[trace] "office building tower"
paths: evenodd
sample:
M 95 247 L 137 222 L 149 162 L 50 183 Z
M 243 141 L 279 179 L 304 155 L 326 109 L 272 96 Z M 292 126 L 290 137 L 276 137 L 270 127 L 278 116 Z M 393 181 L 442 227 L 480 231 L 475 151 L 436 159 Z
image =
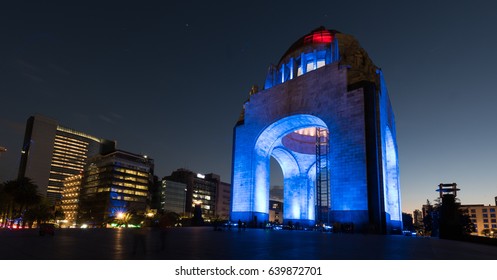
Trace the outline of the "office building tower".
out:
M 61 200 L 64 185 L 64 180 L 68 177 L 79 174 L 83 169 L 89 157 L 115 149 L 115 142 L 95 137 L 86 133 L 75 130 L 59 125 L 57 121 L 38 115 L 29 117 L 27 122 L 23 145 L 21 152 L 21 158 L 18 176 L 19 178 L 26 177 L 31 178 L 38 187 L 38 191 L 41 196 L 46 198 L 54 204 L 56 200 Z

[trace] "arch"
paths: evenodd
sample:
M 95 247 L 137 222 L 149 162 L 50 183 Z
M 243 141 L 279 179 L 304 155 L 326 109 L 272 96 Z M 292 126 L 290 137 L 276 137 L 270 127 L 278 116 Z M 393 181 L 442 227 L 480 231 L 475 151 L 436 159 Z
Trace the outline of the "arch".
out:
M 278 162 L 283 172 L 284 201 L 283 220 L 288 221 L 299 222 L 303 224 L 312 224 L 314 220 L 314 191 L 315 173 L 309 172 L 316 161 L 316 153 L 305 153 L 301 151 L 309 151 L 309 148 L 305 149 L 295 148 L 298 143 L 294 142 L 288 147 L 282 141 L 285 136 L 305 128 L 316 127 L 328 129 L 324 121 L 315 116 L 306 114 L 297 114 L 282 118 L 265 127 L 255 139 L 251 159 L 252 164 L 250 177 L 252 184 L 248 199 L 252 201 L 241 212 L 251 212 L 238 215 L 234 211 L 231 218 L 243 217 L 250 220 L 255 220 L 251 216 L 256 216 L 259 222 L 267 220 L 269 212 L 270 166 L 271 155 Z M 311 145 L 310 141 L 300 143 L 302 145 Z M 309 138 L 314 136 L 306 136 Z

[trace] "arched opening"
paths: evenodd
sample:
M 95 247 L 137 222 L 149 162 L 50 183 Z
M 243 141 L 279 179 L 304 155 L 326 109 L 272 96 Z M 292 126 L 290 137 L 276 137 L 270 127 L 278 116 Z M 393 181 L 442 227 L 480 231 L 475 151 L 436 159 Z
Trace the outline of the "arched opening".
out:
M 261 213 L 258 222 L 267 221 L 269 209 L 270 174 L 270 163 L 272 157 L 278 163 L 281 168 L 283 180 L 283 222 L 304 225 L 313 225 L 315 220 L 316 194 L 315 184 L 316 180 L 316 129 L 327 131 L 327 127 L 321 119 L 311 115 L 294 115 L 277 121 L 266 128 L 258 137 L 255 145 L 253 162 L 254 194 L 253 208 L 255 213 Z

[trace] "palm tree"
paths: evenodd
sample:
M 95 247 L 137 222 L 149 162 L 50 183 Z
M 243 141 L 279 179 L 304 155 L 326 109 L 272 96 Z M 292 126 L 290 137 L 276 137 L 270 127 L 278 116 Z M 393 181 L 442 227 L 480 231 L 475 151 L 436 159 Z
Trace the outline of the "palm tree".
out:
M 25 210 L 30 207 L 36 205 L 40 203 L 41 199 L 37 192 L 38 187 L 30 178 L 24 177 L 15 180 L 11 180 L 4 183 L 3 192 L 7 194 L 5 197 L 7 197 L 7 213 L 10 218 L 19 218 L 23 216 Z
M 12 201 L 12 196 L 6 191 L 4 183 L 0 183 L 0 218 L 1 222 L 0 226 L 4 227 L 7 223 L 7 220 L 10 216 L 10 205 Z

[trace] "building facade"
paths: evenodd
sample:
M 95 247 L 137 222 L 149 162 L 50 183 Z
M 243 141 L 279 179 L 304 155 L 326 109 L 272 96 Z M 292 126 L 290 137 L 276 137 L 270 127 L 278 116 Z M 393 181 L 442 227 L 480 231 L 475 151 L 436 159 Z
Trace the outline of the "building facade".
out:
M 476 232 L 473 234 L 481 236 L 488 236 L 492 231 L 497 234 L 497 203 L 493 206 L 490 205 L 486 206 L 482 204 L 465 205 L 461 205 L 459 209 L 466 211 L 470 218 L 472 223 L 475 225 Z
M 283 203 L 279 201 L 274 200 L 270 200 L 269 203 L 270 206 L 269 211 L 269 222 L 273 223 L 280 224 L 283 222 Z
M 222 182 L 220 181 L 218 185 L 216 199 L 216 215 L 218 219 L 224 220 L 228 220 L 230 216 L 231 191 L 231 185 L 228 183 Z
M 46 198 L 53 203 L 57 200 L 61 199 L 64 188 L 64 180 L 68 177 L 79 174 L 83 170 L 88 158 L 95 155 L 113 150 L 116 142 L 95 137 L 91 135 L 61 126 L 56 121 L 40 115 L 36 115 L 29 118 L 27 122 L 23 145 L 21 152 L 21 158 L 18 176 L 19 178 L 26 177 L 31 178 L 38 187 L 38 191 L 41 196 Z
M 219 205 L 224 205 L 229 202 L 230 196 L 225 194 L 219 195 L 219 191 L 222 187 L 224 194 L 227 189 L 226 185 L 230 185 L 225 183 L 221 185 L 220 176 L 212 173 L 206 174 L 196 173 L 186 169 L 179 169 L 172 172 L 171 176 L 166 176 L 163 180 L 182 183 L 186 185 L 185 213 L 188 217 L 192 217 L 196 206 L 199 205 L 202 211 L 202 215 L 205 221 L 218 218 L 219 214 L 215 210 L 219 208 Z M 227 201 L 223 199 L 228 199 Z
M 153 184 L 154 160 L 145 156 L 119 150 L 102 155 L 95 156 L 90 159 L 84 169 L 81 189 L 80 202 L 78 217 L 78 224 L 83 223 L 98 227 L 105 226 L 113 222 L 117 219 L 124 213 L 137 217 L 144 216 L 149 208 L 149 187 Z
M 318 222 L 333 223 L 352 223 L 357 231 L 388 233 L 402 230 L 398 157 L 394 115 L 381 69 L 375 66 L 365 51 L 353 36 L 321 27 L 298 39 L 283 55 L 277 64 L 270 66 L 263 91 L 253 87 L 234 128 L 233 164 L 231 219 L 258 223 L 269 219 L 269 206 L 270 158 L 274 158 L 280 165 L 283 173 L 284 195 L 284 221 L 310 226 Z
M 178 214 L 183 217 L 188 217 L 189 215 L 185 213 L 186 205 L 186 198 L 187 186 L 185 183 L 177 182 L 166 180 L 162 180 L 161 190 L 160 195 L 160 209 L 163 212 L 173 212 Z
M 79 205 L 79 199 L 81 187 L 82 179 L 82 173 L 68 177 L 64 181 L 64 188 L 61 203 L 61 207 L 64 214 L 65 221 L 67 221 L 64 226 L 71 227 L 75 227 L 76 225 L 77 216 Z

